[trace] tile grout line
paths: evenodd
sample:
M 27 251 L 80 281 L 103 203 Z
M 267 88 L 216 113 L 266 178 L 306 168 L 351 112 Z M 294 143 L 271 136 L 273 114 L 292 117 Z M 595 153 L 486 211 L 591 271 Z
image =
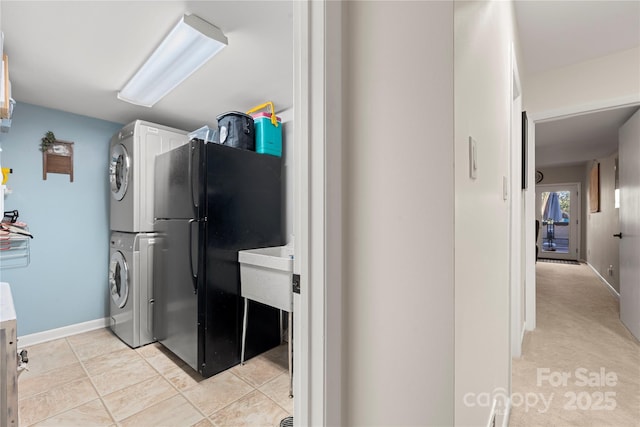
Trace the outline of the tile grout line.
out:
M 290 414 L 288 410 L 284 408 L 277 402 L 272 398 L 261 390 L 257 389 L 257 391 L 264 395 L 267 399 L 271 400 L 275 405 L 281 409 L 288 415 L 292 415 L 294 414 Z
M 145 361 L 146 365 L 156 372 L 164 380 L 170 384 L 177 394 L 155 403 L 156 405 L 166 401 L 178 395 L 182 396 L 203 418 L 199 422 L 206 420 L 211 424 L 216 425 L 206 413 L 184 393 L 190 390 L 199 384 L 186 388 L 184 391 L 179 388 L 162 372 L 137 350 L 127 346 L 127 350 L 134 351 L 139 358 Z M 77 361 L 66 366 L 48 370 L 42 373 L 49 372 L 53 370 L 71 366 L 77 362 L 86 376 L 100 401 L 111 419 L 111 422 L 118 426 L 123 425 L 116 418 L 114 414 L 106 403 L 103 396 L 99 391 L 85 364 L 92 357 L 86 361 L 81 360 L 79 356 L 79 352 L 68 338 L 71 337 L 63 337 L 63 338 Z M 234 377 L 250 387 L 251 390 L 212 413 L 213 415 L 225 409 L 234 404 L 248 395 L 253 391 L 258 391 L 262 395 L 267 398 L 288 414 L 288 411 L 280 405 L 273 399 L 260 390 L 259 388 L 273 381 L 287 372 L 284 370 L 259 386 L 255 386 L 240 375 L 229 369 L 227 371 Z M 42 420 L 35 422 L 39 423 L 73 410 L 88 403 L 88 401 L 60 412 L 53 414 Z M 85 378 L 79 378 L 74 380 L 70 380 L 56 386 L 62 386 L 77 381 L 81 381 Z M 145 379 L 137 383 L 129 385 L 119 390 L 122 390 L 131 387 L 149 379 Z M 170 360 L 175 365 L 171 370 L 176 368 L 183 369 L 183 366 L 176 364 L 174 360 Z M 131 415 L 122 420 L 123 421 L 149 408 L 145 408 Z M 46 390 L 29 397 L 31 397 L 50 391 Z M 121 350 L 114 350 L 103 354 L 109 354 Z
M 116 424 L 116 425 L 120 426 L 121 422 L 114 416 L 98 390 L 85 367 L 83 362 L 81 362 L 82 366 L 85 370 L 87 374 L 90 379 L 93 386 L 104 405 Z M 154 371 L 158 372 L 159 376 L 166 380 L 166 379 L 152 364 L 148 362 L 146 358 L 141 355 L 136 349 L 132 348 L 127 345 L 127 346 L 124 350 L 132 351 L 142 360 Z M 137 385 L 142 383 L 151 379 L 152 378 L 146 378 L 122 388 L 111 392 L 107 393 L 107 395 L 118 392 Z M 114 353 L 123 349 L 117 349 L 104 354 Z M 129 416 L 136 415 L 139 411 Z M 166 401 L 165 399 L 160 402 Z M 102 355 L 98 356 L 95 357 L 104 356 Z M 94 359 L 92 358 L 87 360 Z
M 210 419 L 210 415 L 211 416 L 234 403 L 238 401 L 246 396 L 252 392 L 246 393 L 224 406 L 218 409 L 209 415 L 205 414 L 205 418 L 211 422 L 212 424 L 217 425 Z M 244 380 L 233 373 L 230 368 L 217 374 L 218 375 L 224 372 L 228 372 L 244 382 L 251 387 L 255 389 L 251 384 L 249 384 Z M 181 392 L 186 399 L 202 413 L 205 413 L 199 409 L 185 394 Z M 197 384 L 192 387 L 195 388 L 199 384 Z M 188 387 L 185 391 L 190 389 L 191 387 Z M 216 375 L 213 376 L 208 378 L 212 378 Z
M 148 362 L 147 358 L 143 356 L 138 353 L 145 361 L 148 364 L 167 382 L 190 404 L 206 419 L 210 421 L 207 415 L 193 402 L 177 387 L 161 372 L 154 366 Z M 174 367 L 182 369 L 182 367 L 178 365 Z M 170 398 L 167 398 L 161 402 L 164 402 Z M 157 343 L 160 345 L 162 344 Z
M 73 354 L 81 368 L 90 382 L 96 393 L 105 407 L 107 409 L 92 381 L 90 376 L 83 363 L 80 359 L 72 344 L 67 339 L 67 337 L 63 337 L 59 340 L 64 340 Z M 62 411 L 51 414 L 45 418 L 29 425 L 29 426 L 37 424 L 73 410 L 90 402 L 90 401 L 66 409 Z M 58 369 L 67 369 L 76 363 L 71 363 L 63 366 L 50 369 L 34 376 L 45 374 Z M 77 378 L 56 385 L 54 388 L 56 388 L 84 380 L 84 378 Z M 26 400 L 49 392 L 53 389 L 47 389 L 22 400 Z M 112 416 L 112 421 L 116 420 Z M 22 427 L 28 427 L 27 425 Z M 20 406 L 20 401 L 18 405 Z M 110 411 L 109 414 L 111 416 Z
M 157 372 L 158 376 L 164 380 L 180 394 L 180 390 L 175 387 L 172 382 L 165 377 L 162 373 L 141 354 L 137 350 L 145 346 L 140 346 L 136 348 L 132 348 L 127 345 L 127 349 L 133 352 L 149 366 L 153 371 Z M 105 402 L 105 406 L 111 415 L 115 422 L 117 426 L 121 426 L 121 421 L 123 421 L 138 414 L 143 411 L 147 410 L 151 407 L 166 401 L 176 396 L 175 394 L 157 402 L 146 408 L 144 408 L 126 417 L 122 420 L 118 421 L 108 408 Z M 132 387 L 149 380 L 153 378 L 147 378 L 135 383 L 121 389 L 113 391 L 112 393 L 126 389 Z M 188 403 L 189 403 L 199 412 L 203 414 L 194 404 L 187 399 Z M 176 367 L 180 367 L 177 364 Z M 203 416 L 207 418 L 204 414 Z
M 268 395 L 259 388 L 256 389 L 259 391 L 281 408 L 282 408 L 288 415 L 289 411 Z M 266 386 L 265 385 L 273 382 L 281 376 L 285 375 L 286 374 L 288 378 L 288 372 L 284 372 L 270 380 L 266 382 L 262 385 L 260 387 Z M 295 398 L 289 398 L 288 396 L 286 397 L 292 400 Z M 292 414 L 290 414 L 290 415 L 294 415 Z
M 148 362 L 144 356 L 141 356 L 154 370 L 173 387 L 189 403 L 206 419 L 214 425 L 216 424 L 211 420 L 210 415 L 205 414 L 196 403 L 191 400 L 184 392 L 196 387 L 199 384 L 186 388 L 184 391 L 175 386 L 165 375 Z M 258 391 L 264 394 L 255 386 L 251 384 L 245 379 L 232 371 L 232 367 L 215 375 L 218 375 L 224 372 L 228 372 L 235 377 L 240 380 L 253 389 L 253 390 L 246 393 L 224 406 L 218 409 L 211 414 L 212 415 L 228 407 L 245 397 L 253 391 Z M 271 381 L 286 372 L 284 371 L 275 377 L 263 384 L 263 385 Z M 278 402 L 273 402 L 279 407 L 283 409 L 287 413 L 289 412 L 276 403 Z M 174 367 L 182 369 L 182 366 L 177 365 Z M 202 380 L 208 379 L 207 377 Z
M 271 382 L 276 380 L 279 377 L 285 374 L 289 375 L 288 374 L 288 370 L 283 369 L 281 373 L 275 376 L 269 380 L 257 387 L 254 386 L 242 377 L 234 372 L 230 369 L 229 371 L 237 377 L 252 387 L 254 387 L 254 390 L 258 391 L 274 403 L 286 413 L 289 414 L 288 410 L 282 407 L 280 404 L 260 390 L 260 388 Z M 265 358 L 276 365 L 279 365 L 271 359 Z M 262 353 L 256 357 L 262 357 L 263 355 Z M 237 365 L 240 366 L 242 365 Z
M 103 399 L 103 397 L 97 389 L 83 362 L 79 360 L 79 358 L 76 354 L 76 356 L 80 362 L 82 367 L 85 371 L 101 401 L 116 425 L 120 426 L 122 422 L 117 420 L 117 419 Z M 159 376 L 166 381 L 175 389 L 177 388 L 154 366 L 147 360 L 147 358 L 140 354 L 137 349 L 143 347 L 133 348 L 127 346 L 126 349 L 133 352 L 150 367 L 153 371 L 157 372 Z M 140 381 L 109 393 L 109 394 L 124 390 L 131 387 L 135 386 L 146 381 L 150 380 L 152 378 L 147 378 Z M 130 415 L 122 420 L 129 418 L 149 408 L 145 408 L 141 410 Z M 150 406 L 154 406 L 156 404 L 161 403 L 175 396 L 174 395 L 160 401 Z M 114 353 L 122 350 L 115 350 L 105 354 Z M 75 349 L 71 348 L 73 349 L 75 355 Z M 197 406 L 195 410 L 198 410 Z M 70 347 L 72 345 L 69 343 Z M 193 404 L 189 401 L 193 406 Z M 198 412 L 202 413 L 201 411 Z
M 274 403 L 286 413 L 288 414 L 289 412 L 268 396 L 263 393 L 259 388 L 252 385 L 246 380 L 237 374 L 236 374 L 229 369 L 228 371 L 237 378 L 244 382 L 246 384 L 253 388 L 253 390 L 241 396 L 237 399 L 220 408 L 212 413 L 211 416 L 227 408 L 245 397 L 250 394 L 254 391 L 256 391 L 262 394 Z M 268 383 L 272 381 L 276 378 L 282 374 L 280 374 L 275 377 L 261 385 L 261 386 Z M 212 423 L 214 422 L 209 419 Z M 240 365 L 235 365 L 238 366 Z
M 67 337 L 63 338 L 67 341 L 67 343 L 78 360 L 81 366 L 95 391 L 103 406 L 111 418 L 111 419 L 116 426 L 120 426 L 120 423 L 116 419 L 114 415 L 108 406 L 103 399 L 103 398 L 96 386 L 84 363 L 80 358 L 74 347 L 71 342 L 68 341 Z
M 56 370 L 61 369 L 65 369 L 70 367 L 74 365 L 74 363 L 62 366 L 55 368 L 39 373 L 35 374 L 31 377 L 26 377 L 25 380 L 32 378 L 36 378 L 39 376 L 44 375 Z M 38 392 L 27 397 L 21 398 L 18 394 L 18 402 L 20 403 L 21 400 L 27 400 L 45 393 L 51 391 L 51 388 Z M 81 380 L 81 378 L 74 379 L 68 380 L 55 385 L 54 387 L 58 387 L 66 385 L 71 383 L 77 381 Z

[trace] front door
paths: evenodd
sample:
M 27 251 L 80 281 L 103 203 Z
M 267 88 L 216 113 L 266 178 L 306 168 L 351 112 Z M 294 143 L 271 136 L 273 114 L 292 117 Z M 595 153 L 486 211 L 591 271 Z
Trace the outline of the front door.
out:
M 540 226 L 537 243 L 539 251 L 538 258 L 562 259 L 576 260 L 580 258 L 580 217 L 580 185 L 576 183 L 566 184 L 536 185 L 536 218 L 539 222 Z
M 620 319 L 636 338 L 640 339 L 640 265 L 638 261 L 640 252 L 640 170 L 638 166 L 640 162 L 640 145 L 638 141 L 640 137 L 640 112 L 636 112 L 620 129 L 619 150 L 620 207 L 619 211 L 620 227 Z

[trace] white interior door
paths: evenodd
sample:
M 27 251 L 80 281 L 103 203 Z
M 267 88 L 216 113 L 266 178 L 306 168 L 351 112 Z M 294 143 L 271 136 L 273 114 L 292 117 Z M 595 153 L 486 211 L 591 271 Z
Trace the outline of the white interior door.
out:
M 636 338 L 640 339 L 640 167 L 640 110 L 620 128 L 619 153 L 620 206 L 619 213 L 621 238 L 620 243 L 620 319 Z
M 564 184 L 536 185 L 536 217 L 540 222 L 537 244 L 539 249 L 538 257 L 543 258 L 576 260 L 580 258 L 579 250 L 580 246 L 580 183 L 575 183 Z

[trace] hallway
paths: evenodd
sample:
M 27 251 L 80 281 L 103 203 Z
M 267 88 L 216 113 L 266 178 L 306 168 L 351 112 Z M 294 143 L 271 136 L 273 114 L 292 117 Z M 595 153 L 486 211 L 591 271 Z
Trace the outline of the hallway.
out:
M 538 262 L 536 266 L 537 288 L 537 329 L 525 335 L 522 358 L 513 360 L 512 379 L 512 408 L 509 426 L 640 426 L 640 345 L 620 322 L 618 302 L 586 264 L 573 265 Z

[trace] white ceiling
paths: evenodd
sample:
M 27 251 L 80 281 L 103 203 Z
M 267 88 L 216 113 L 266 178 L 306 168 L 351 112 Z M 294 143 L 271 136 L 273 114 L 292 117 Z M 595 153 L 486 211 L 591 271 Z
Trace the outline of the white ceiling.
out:
M 640 46 L 640 0 L 616 1 L 611 0 L 591 1 L 566 1 L 516 0 L 515 10 L 524 66 L 524 75 L 531 75 Z M 612 154 L 617 150 L 618 129 L 638 108 L 634 107 L 600 112 L 537 124 L 536 129 L 536 167 L 556 166 L 580 163 Z
M 613 0 L 562 1 L 526 0 L 516 0 L 515 5 L 515 12 L 522 51 L 525 71 L 528 75 L 589 60 L 615 52 L 629 49 L 640 45 L 640 1 L 636 0 L 617 1 Z
M 214 125 L 216 114 L 232 110 L 242 111 L 267 100 L 274 101 L 279 111 L 291 107 L 293 96 L 293 0 L 189 1 L 44 1 L 0 0 L 1 28 L 5 35 L 5 52 L 9 54 L 14 98 L 20 101 L 121 123 L 137 119 L 145 119 L 191 131 L 205 124 Z M 525 66 L 520 69 L 526 75 L 590 59 L 640 45 L 640 1 L 518 1 L 514 3 Z M 115 95 L 184 13 L 193 13 L 221 28 L 229 40 L 229 46 L 152 108 L 134 106 L 118 100 Z M 581 153 L 589 160 L 613 149 L 601 140 L 603 147 L 580 134 L 589 126 L 598 125 L 586 135 L 604 132 L 620 120 L 620 115 L 603 113 L 577 123 L 578 118 L 544 124 L 537 133 L 539 167 L 547 158 L 555 164 L 575 163 L 581 160 L 574 155 Z
M 537 124 L 535 129 L 536 139 L 536 163 L 538 167 L 547 166 L 555 166 L 582 163 L 611 155 L 618 150 L 618 130 L 640 107 L 636 106 L 616 109 L 576 116 L 560 120 L 550 121 Z
M 292 107 L 293 93 L 293 1 L 19 1 L 3 0 L 1 4 L 1 27 L 5 37 L 5 51 L 9 56 L 12 87 L 15 100 L 125 124 L 135 119 L 144 119 L 192 131 L 205 124 L 215 125 L 215 115 L 232 110 L 243 111 L 271 99 L 279 110 Z M 117 100 L 116 94 L 150 54 L 184 13 L 193 13 L 222 29 L 229 41 L 228 47 L 210 61 L 152 108 L 139 107 Z

